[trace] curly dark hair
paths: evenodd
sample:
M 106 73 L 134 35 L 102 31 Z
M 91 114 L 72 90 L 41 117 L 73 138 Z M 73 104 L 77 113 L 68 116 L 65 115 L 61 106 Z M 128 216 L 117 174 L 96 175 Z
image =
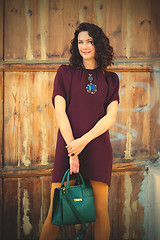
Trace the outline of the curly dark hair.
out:
M 74 66 L 75 68 L 79 68 L 83 66 L 83 59 L 79 52 L 78 47 L 78 34 L 83 31 L 88 31 L 89 36 L 92 37 L 95 47 L 95 59 L 97 63 L 98 67 L 98 69 L 105 70 L 106 70 L 107 66 L 111 66 L 109 65 L 113 64 L 113 58 L 114 52 L 113 54 L 113 49 L 110 45 L 109 39 L 108 38 L 105 34 L 101 28 L 94 24 L 86 23 L 81 23 L 76 30 L 74 34 L 74 38 L 71 41 L 71 45 L 70 50 L 71 56 L 69 60 L 71 66 Z

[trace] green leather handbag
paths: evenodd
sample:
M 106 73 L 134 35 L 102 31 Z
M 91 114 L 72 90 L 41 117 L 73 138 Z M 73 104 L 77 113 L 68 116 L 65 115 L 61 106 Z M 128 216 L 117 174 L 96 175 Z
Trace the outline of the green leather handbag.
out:
M 57 225 L 83 224 L 84 226 L 85 231 L 86 229 L 86 223 L 95 221 L 95 211 L 94 200 L 93 191 L 91 185 L 86 185 L 81 174 L 79 173 L 76 174 L 77 178 L 77 181 L 78 185 L 70 186 L 69 185 L 70 168 L 65 173 L 64 175 L 61 183 L 61 187 L 55 189 L 53 201 L 52 218 L 52 224 Z M 67 176 L 67 180 L 66 187 L 64 185 L 64 181 Z

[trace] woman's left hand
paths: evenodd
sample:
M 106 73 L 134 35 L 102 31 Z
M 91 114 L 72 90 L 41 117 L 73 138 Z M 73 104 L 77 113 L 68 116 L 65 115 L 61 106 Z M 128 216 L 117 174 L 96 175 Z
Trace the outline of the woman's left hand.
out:
M 80 152 L 84 149 L 87 144 L 86 140 L 84 140 L 86 139 L 82 137 L 77 139 L 76 139 L 71 142 L 71 143 L 66 146 L 68 152 L 68 156 L 71 157 L 72 155 L 76 155 L 78 156 Z

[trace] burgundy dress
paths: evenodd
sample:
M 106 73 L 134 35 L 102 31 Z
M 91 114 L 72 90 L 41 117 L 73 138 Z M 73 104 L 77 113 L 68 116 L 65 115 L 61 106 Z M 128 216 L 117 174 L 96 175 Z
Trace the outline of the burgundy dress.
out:
M 58 95 L 62 96 L 66 101 L 66 111 L 72 128 L 73 134 L 75 139 L 80 137 L 90 130 L 106 113 L 107 106 L 116 99 L 119 103 L 119 80 L 117 74 L 105 71 L 103 74 L 100 70 L 95 71 L 87 69 L 87 72 L 83 68 L 77 69 L 67 65 L 61 65 L 58 70 L 55 79 L 52 100 L 54 106 L 54 97 Z M 112 149 L 109 134 L 109 130 L 103 134 L 90 142 L 79 155 L 80 165 L 80 171 L 84 179 L 106 182 L 109 186 L 111 182 L 112 162 Z M 56 150 L 52 178 L 52 182 L 61 182 L 63 176 L 65 172 L 69 167 L 69 160 L 66 148 L 66 144 L 59 130 L 58 132 Z M 97 92 L 93 94 L 88 93 L 86 90 L 86 85 L 89 84 L 88 75 L 87 73 L 93 73 L 93 83 L 97 85 Z

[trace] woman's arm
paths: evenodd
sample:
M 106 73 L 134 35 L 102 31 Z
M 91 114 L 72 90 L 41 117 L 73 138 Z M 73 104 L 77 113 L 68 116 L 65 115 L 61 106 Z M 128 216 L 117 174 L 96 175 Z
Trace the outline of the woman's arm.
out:
M 69 144 L 68 143 L 67 148 L 69 156 L 74 152 L 77 155 L 82 151 L 87 144 L 91 141 L 104 133 L 115 123 L 118 107 L 118 101 L 114 101 L 110 103 L 107 109 L 107 114 L 98 121 L 92 129 L 81 137 L 73 141 Z
M 62 96 L 58 95 L 55 98 L 55 111 L 56 117 L 58 124 L 59 127 L 62 135 L 66 143 L 66 144 L 70 144 L 74 139 L 70 123 L 68 117 L 66 113 L 66 102 L 64 98 Z M 70 157 L 70 173 L 75 172 L 73 173 L 79 172 L 79 161 L 78 156 L 73 156 L 75 157 Z
M 66 102 L 64 98 L 58 95 L 55 98 L 55 111 L 56 117 L 58 124 L 59 127 L 62 135 L 66 143 L 67 144 L 68 144 L 74 140 L 74 139 L 70 123 L 68 117 L 66 113 Z

